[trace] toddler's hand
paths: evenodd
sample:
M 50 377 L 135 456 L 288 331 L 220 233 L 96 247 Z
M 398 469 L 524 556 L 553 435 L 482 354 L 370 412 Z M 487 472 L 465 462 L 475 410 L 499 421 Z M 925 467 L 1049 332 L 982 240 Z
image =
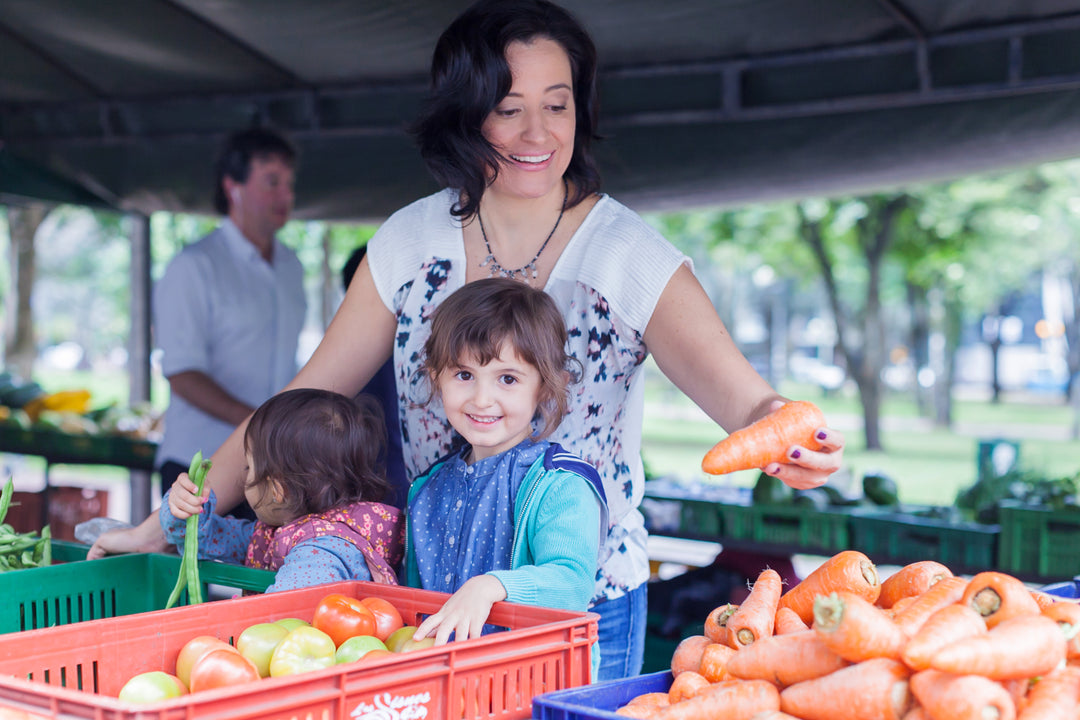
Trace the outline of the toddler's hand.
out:
M 435 645 L 440 646 L 446 643 L 451 633 L 455 633 L 455 640 L 462 640 L 479 637 L 494 603 L 506 599 L 506 591 L 501 582 L 494 576 L 485 574 L 471 578 L 456 592 L 450 598 L 438 612 L 425 619 L 418 628 L 413 637 L 418 640 L 428 636 L 435 630 Z
M 169 510 L 174 517 L 182 520 L 202 512 L 202 507 L 209 497 L 210 486 L 204 487 L 202 496 L 196 494 L 196 486 L 187 473 L 181 473 L 169 491 Z

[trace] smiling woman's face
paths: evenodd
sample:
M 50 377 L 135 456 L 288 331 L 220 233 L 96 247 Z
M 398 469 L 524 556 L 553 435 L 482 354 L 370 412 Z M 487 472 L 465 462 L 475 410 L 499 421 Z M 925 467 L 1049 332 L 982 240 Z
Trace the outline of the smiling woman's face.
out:
M 528 43 L 516 41 L 507 46 L 506 58 L 512 73 L 512 88 L 487 117 L 482 127 L 485 138 L 497 149 L 503 160 L 496 181 L 488 191 L 523 198 L 539 198 L 554 192 L 562 194 L 562 178 L 572 158 L 576 127 L 572 69 L 568 56 L 559 44 L 547 38 L 538 38 Z

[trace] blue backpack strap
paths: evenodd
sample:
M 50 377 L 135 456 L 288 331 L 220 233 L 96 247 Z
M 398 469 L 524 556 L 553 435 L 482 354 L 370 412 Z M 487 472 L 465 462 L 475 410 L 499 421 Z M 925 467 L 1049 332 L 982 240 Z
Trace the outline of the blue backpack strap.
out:
M 572 472 L 580 476 L 592 485 L 601 500 L 606 508 L 606 495 L 602 481 L 595 467 L 578 456 L 565 450 L 559 443 L 551 443 L 545 453 L 544 458 L 544 466 L 545 470 L 557 469 Z

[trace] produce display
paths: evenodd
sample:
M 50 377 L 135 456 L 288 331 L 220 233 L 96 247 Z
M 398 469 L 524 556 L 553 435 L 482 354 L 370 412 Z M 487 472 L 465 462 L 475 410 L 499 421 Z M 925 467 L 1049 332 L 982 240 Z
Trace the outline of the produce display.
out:
M 51 562 L 51 535 L 49 526 L 45 526 L 40 533 L 32 532 L 17 533 L 11 525 L 4 522 L 11 504 L 14 493 L 14 479 L 9 477 L 0 494 L 0 572 L 48 566 Z
M 912 562 L 881 582 L 874 564 L 861 552 L 849 550 L 833 555 L 798 584 L 781 593 L 775 571 L 764 569 L 741 605 L 723 604 L 704 618 L 703 634 L 684 638 L 670 661 L 673 679 L 668 692 L 643 692 L 618 708 L 617 714 L 647 720 L 764 720 L 788 718 L 799 720 L 1047 720 L 1080 718 L 1080 605 L 1034 590 L 1009 574 L 987 570 L 968 578 L 957 576 L 945 565 L 932 561 Z
M 155 440 L 159 432 L 160 414 L 145 403 L 129 408 L 122 408 L 112 404 L 93 408 L 91 391 L 83 388 L 67 389 L 49 393 L 36 382 L 23 380 L 9 372 L 0 371 L 0 426 L 23 430 L 40 430 L 95 437 L 124 437 L 135 440 Z
M 359 598 L 340 593 L 328 593 L 317 603 L 310 621 L 292 617 L 251 624 L 237 636 L 235 646 L 212 635 L 197 635 L 186 642 L 177 655 L 173 667 L 143 672 L 131 677 L 117 694 L 120 699 L 136 703 L 151 703 L 217 688 L 257 681 L 263 678 L 296 675 L 341 664 L 360 662 L 395 653 L 405 653 L 433 646 L 434 637 L 415 642 L 412 637 L 417 627 L 404 625 L 401 613 L 389 601 L 374 596 Z

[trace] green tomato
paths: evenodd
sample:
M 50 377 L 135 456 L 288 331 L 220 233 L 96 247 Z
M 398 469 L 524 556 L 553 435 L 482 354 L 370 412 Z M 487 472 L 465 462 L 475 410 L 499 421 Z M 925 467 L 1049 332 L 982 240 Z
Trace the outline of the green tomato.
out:
M 273 652 L 269 665 L 270 677 L 277 677 L 302 673 L 333 666 L 335 662 L 336 647 L 331 637 L 322 631 L 310 626 L 302 626 L 291 631 L 282 639 Z
M 291 631 L 279 623 L 258 623 L 245 628 L 236 640 L 236 649 L 255 664 L 262 678 L 269 677 L 269 667 L 271 658 L 276 647 Z
M 162 701 L 178 697 L 188 693 L 187 687 L 177 676 L 161 671 L 149 671 L 133 676 L 121 689 L 118 694 L 119 699 L 128 702 L 142 704 Z
M 385 644 L 375 636 L 364 635 L 350 637 L 339 646 L 335 654 L 335 663 L 340 664 L 358 661 L 373 650 L 389 651 Z

